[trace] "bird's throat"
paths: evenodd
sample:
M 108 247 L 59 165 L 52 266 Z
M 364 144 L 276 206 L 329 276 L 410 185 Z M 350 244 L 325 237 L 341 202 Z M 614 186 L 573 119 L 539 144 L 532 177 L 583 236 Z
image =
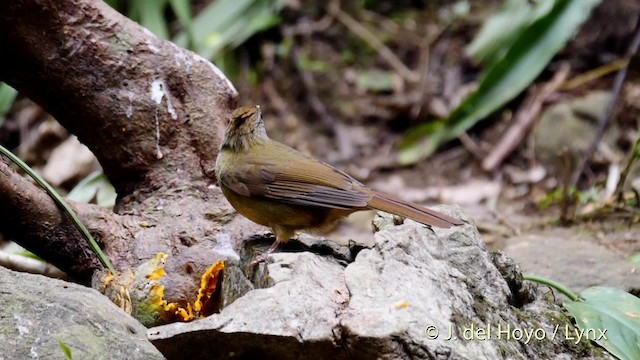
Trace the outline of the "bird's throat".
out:
M 222 146 L 222 150 L 230 150 L 236 152 L 244 152 L 249 151 L 252 147 L 263 144 L 269 139 L 264 131 L 262 132 L 254 132 L 250 134 L 237 134 L 227 133 L 223 142 Z

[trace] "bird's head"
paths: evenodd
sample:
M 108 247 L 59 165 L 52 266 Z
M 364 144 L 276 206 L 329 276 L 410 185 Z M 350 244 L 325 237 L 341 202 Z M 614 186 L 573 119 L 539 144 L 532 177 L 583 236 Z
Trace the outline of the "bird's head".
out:
M 266 132 L 259 104 L 252 106 L 242 106 L 236 109 L 233 113 L 227 128 L 222 146 L 223 149 L 228 148 L 232 150 L 238 151 L 246 149 L 253 143 L 263 141 L 268 138 Z

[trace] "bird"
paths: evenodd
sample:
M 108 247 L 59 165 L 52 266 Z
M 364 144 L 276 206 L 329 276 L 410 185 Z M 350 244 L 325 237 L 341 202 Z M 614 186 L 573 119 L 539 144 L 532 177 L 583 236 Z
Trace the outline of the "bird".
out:
M 463 225 L 463 221 L 422 206 L 405 201 L 396 196 L 372 190 L 344 172 L 328 164 L 313 158 L 268 137 L 259 105 L 238 107 L 232 114 L 216 159 L 215 172 L 222 193 L 236 211 L 255 223 L 270 227 L 276 239 L 269 249 L 255 258 L 254 265 L 263 261 L 282 243 L 286 243 L 299 230 L 322 232 L 330 231 L 339 220 L 357 211 L 374 209 L 414 220 L 423 224 L 444 228 Z

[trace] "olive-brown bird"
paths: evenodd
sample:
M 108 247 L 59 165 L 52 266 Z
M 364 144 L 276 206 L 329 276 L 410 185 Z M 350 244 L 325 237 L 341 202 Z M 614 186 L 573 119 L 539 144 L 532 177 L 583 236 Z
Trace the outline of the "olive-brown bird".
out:
M 459 220 L 433 210 L 402 200 L 397 197 L 371 190 L 347 174 L 327 164 L 314 159 L 271 139 L 267 135 L 259 106 L 242 106 L 233 113 L 216 161 L 216 172 L 221 189 L 225 197 L 238 212 L 254 222 L 271 228 L 276 240 L 266 253 L 258 257 L 255 262 L 263 261 L 280 243 L 288 241 L 295 232 L 302 229 L 322 231 L 330 230 L 338 220 L 356 211 L 375 209 L 409 218 L 424 224 L 445 228 L 465 224 Z

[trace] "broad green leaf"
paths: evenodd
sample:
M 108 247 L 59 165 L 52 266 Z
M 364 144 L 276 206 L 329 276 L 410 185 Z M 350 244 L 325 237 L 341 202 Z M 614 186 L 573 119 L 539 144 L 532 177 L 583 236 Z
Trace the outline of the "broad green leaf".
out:
M 131 0 L 128 17 L 132 19 L 138 19 L 141 25 L 148 29 L 161 39 L 168 39 L 169 33 L 167 23 L 164 17 L 164 12 L 166 5 L 166 0 Z
M 7 84 L 0 82 L 0 127 L 4 121 L 6 113 L 11 109 L 17 95 L 17 91 Z
M 188 41 L 188 48 L 192 48 L 193 44 L 193 38 L 192 25 L 193 19 L 191 6 L 191 2 L 188 0 L 169 0 L 173 11 L 181 24 Z
M 481 78 L 477 89 L 464 99 L 460 105 L 451 112 L 447 118 L 437 120 L 438 125 L 422 125 L 410 131 L 401 142 L 400 162 L 405 164 L 414 163 L 432 154 L 439 145 L 457 137 L 487 116 L 499 109 L 523 91 L 540 73 L 554 56 L 566 43 L 578 28 L 587 18 L 591 11 L 602 0 L 557 0 L 549 13 L 532 22 L 530 26 L 521 33 L 503 57 L 488 68 Z M 435 127 L 435 132 L 429 132 Z
M 591 287 L 580 294 L 584 301 L 577 301 L 565 303 L 565 307 L 575 318 L 579 328 L 589 339 L 594 341 L 619 359 L 631 360 L 640 359 L 640 299 L 628 293 L 618 289 L 603 287 Z
M 115 205 L 117 195 L 114 188 L 108 180 L 106 176 L 100 170 L 89 175 L 77 184 L 67 196 L 69 199 L 80 202 L 88 203 L 95 198 L 97 199 L 97 204 L 104 207 L 111 208 Z
M 554 3 L 554 0 L 540 0 L 536 2 L 532 2 L 528 0 L 506 0 L 498 11 L 488 19 L 485 22 L 472 42 L 467 46 L 465 50 L 468 56 L 478 63 L 489 65 L 501 58 L 512 44 L 520 35 L 532 22 L 549 13 Z
M 217 34 L 221 33 L 232 24 L 235 22 L 242 21 L 243 14 L 252 4 L 254 0 L 214 0 L 193 19 L 192 28 L 193 40 L 196 47 L 194 50 L 204 56 L 201 52 L 206 39 L 211 37 L 211 34 Z M 187 42 L 186 32 L 181 32 L 172 40 L 177 44 L 181 46 L 186 46 Z
M 102 207 L 112 209 L 115 205 L 117 197 L 117 193 L 116 193 L 115 189 L 107 179 L 105 182 L 98 190 L 96 197 L 96 204 Z
M 258 32 L 273 26 L 279 22 L 277 15 L 278 11 L 287 4 L 289 0 L 217 0 L 212 2 L 194 18 L 192 25 L 193 42 L 194 46 L 193 51 L 210 60 L 226 47 L 235 47 L 241 44 L 254 34 Z M 183 31 L 172 40 L 180 46 L 187 46 L 187 34 Z
M 631 256 L 628 260 L 630 262 L 636 264 L 640 264 L 640 252 Z
M 114 9 L 116 9 L 116 11 L 119 7 L 119 0 L 104 0 L 105 4 L 106 3 Z

